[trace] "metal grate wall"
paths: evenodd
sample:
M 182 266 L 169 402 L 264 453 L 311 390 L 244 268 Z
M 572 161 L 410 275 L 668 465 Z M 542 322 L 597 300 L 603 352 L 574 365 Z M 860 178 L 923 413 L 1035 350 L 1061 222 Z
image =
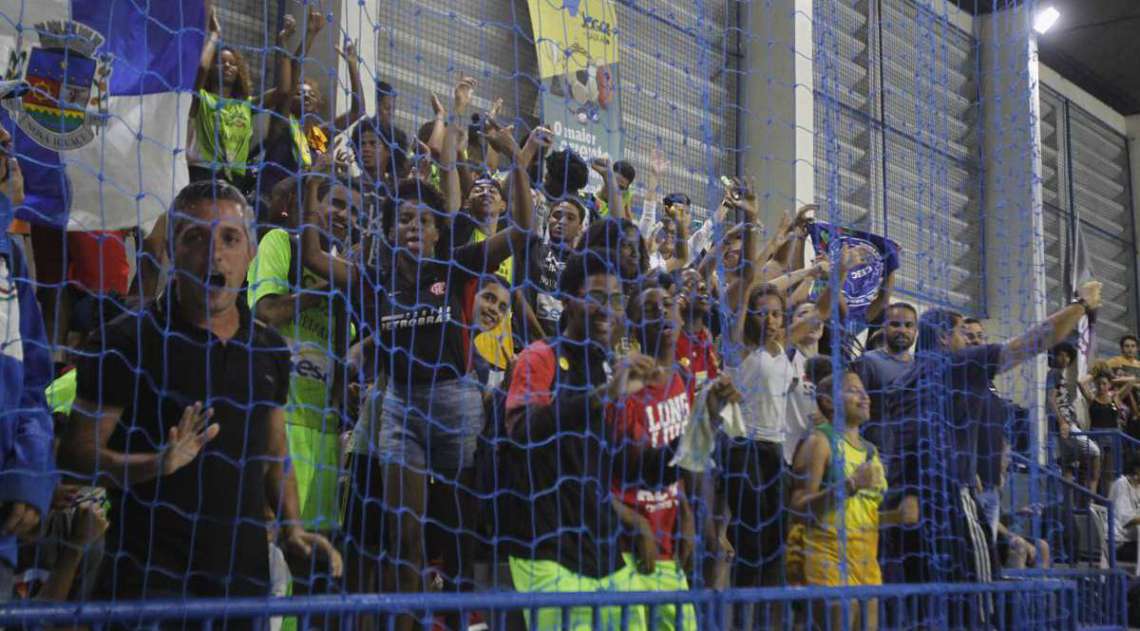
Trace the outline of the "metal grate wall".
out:
M 212 0 L 222 29 L 222 43 L 234 47 L 240 51 L 249 65 L 255 93 L 269 89 L 274 85 L 275 73 L 273 62 L 273 48 L 286 0 Z
M 1126 138 L 1060 94 L 1043 87 L 1040 96 L 1044 202 L 1048 293 L 1049 307 L 1058 307 L 1068 301 L 1067 264 L 1077 217 L 1088 255 L 1092 274 L 1104 283 L 1104 304 L 1097 319 L 1098 356 L 1105 357 L 1118 354 L 1118 340 L 1123 335 L 1137 332 L 1137 287 L 1132 199 L 1129 178 L 1129 158 Z
M 896 279 L 896 290 L 923 303 L 951 306 L 972 314 L 984 313 L 984 262 L 977 139 L 977 44 L 973 36 L 958 29 L 948 18 L 906 0 L 861 0 L 853 3 L 830 0 L 814 0 L 816 119 L 816 196 L 826 218 L 878 232 L 895 240 L 907 251 Z
M 1069 200 L 1066 160 L 1067 148 L 1067 122 L 1065 114 L 1065 101 L 1060 95 L 1042 86 L 1039 101 L 1039 121 L 1042 155 L 1042 168 L 1041 172 L 1043 201 L 1044 245 L 1046 268 L 1046 289 L 1047 311 L 1052 312 L 1068 303 L 1067 260 L 1071 246 Z
M 716 176 L 735 173 L 739 51 L 736 3 L 724 0 L 680 4 L 660 0 L 653 2 L 617 2 L 617 13 L 625 158 L 633 162 L 640 174 L 646 170 L 652 148 L 660 146 L 672 164 L 662 184 L 668 189 L 686 192 L 693 197 L 696 217 L 703 217 Z M 515 116 L 528 126 L 539 120 L 537 66 L 526 0 L 381 0 L 374 15 L 378 29 L 378 75 L 393 84 L 399 95 L 397 123 L 411 133 L 431 117 L 430 92 L 447 96 L 459 72 L 468 73 L 481 81 L 475 105 L 485 109 L 496 95 L 505 99 L 504 115 Z

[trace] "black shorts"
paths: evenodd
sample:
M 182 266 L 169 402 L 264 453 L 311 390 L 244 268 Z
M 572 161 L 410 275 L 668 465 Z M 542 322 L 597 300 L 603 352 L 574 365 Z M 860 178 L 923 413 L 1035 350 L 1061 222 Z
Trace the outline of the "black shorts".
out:
M 348 488 L 345 494 L 344 524 L 345 546 L 348 551 L 372 557 L 378 556 L 383 548 L 385 526 L 383 504 L 382 464 L 376 459 L 367 455 L 352 453 L 349 457 L 348 466 L 350 477 Z
M 740 578 L 760 576 L 765 585 L 783 585 L 785 529 L 784 525 L 785 469 L 782 444 L 744 439 L 728 439 L 724 445 L 723 474 L 727 503 L 731 516 L 728 527 L 728 537 L 735 549 L 734 573 Z

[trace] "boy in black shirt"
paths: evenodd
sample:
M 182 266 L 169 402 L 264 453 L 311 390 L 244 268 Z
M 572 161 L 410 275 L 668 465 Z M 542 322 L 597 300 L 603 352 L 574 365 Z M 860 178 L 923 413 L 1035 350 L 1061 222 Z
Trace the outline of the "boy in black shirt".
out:
M 619 522 L 610 496 L 614 446 L 608 444 L 604 405 L 641 391 L 658 369 L 651 358 L 635 353 L 626 357 L 607 379 L 607 362 L 612 356 L 612 332 L 624 310 L 625 299 L 617 271 L 608 257 L 594 250 L 572 256 L 562 274 L 559 287 L 565 305 L 562 335 L 551 341 L 536 341 L 519 356 L 512 377 L 506 405 L 508 430 L 513 440 L 508 453 L 510 493 L 520 498 L 519 516 L 530 514 L 530 520 L 520 519 L 511 532 L 503 534 L 511 544 L 510 567 L 515 588 L 520 591 L 566 591 L 637 590 L 636 569 L 624 563 L 618 546 Z M 556 628 L 563 612 L 556 609 L 538 610 L 537 619 L 528 621 L 533 628 Z M 620 624 L 621 608 L 600 608 L 599 615 L 603 628 Z M 591 626 L 591 610 L 571 610 L 571 626 Z M 639 608 L 629 610 L 629 629 L 644 628 Z

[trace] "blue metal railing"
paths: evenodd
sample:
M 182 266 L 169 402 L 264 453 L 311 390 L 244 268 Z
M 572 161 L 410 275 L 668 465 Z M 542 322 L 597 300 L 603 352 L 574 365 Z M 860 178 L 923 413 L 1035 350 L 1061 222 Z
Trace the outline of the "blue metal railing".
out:
M 1108 570 L 1116 569 L 1115 549 L 1114 508 L 1107 498 L 1064 478 L 1059 471 L 1049 467 L 1037 468 L 1039 475 L 1036 485 L 1031 485 L 1024 497 L 1018 495 L 1018 488 L 1009 488 L 1010 500 L 1009 504 L 1015 512 L 1023 506 L 1036 505 L 1053 510 L 1051 515 L 1038 514 L 1022 518 L 1028 520 L 1026 533 L 1035 538 L 1049 539 L 1051 545 L 1061 542 L 1073 544 L 1060 546 L 1061 557 L 1071 564 L 1078 564 L 1082 561 L 1099 562 L 1100 539 L 1097 533 L 1092 532 L 1091 523 L 1083 542 L 1076 540 L 1075 515 L 1088 513 L 1088 507 L 1095 504 L 1105 507 L 1107 514 L 1107 525 L 1106 532 L 1108 555 Z M 1011 455 L 1011 467 L 1028 467 L 1030 463 L 1026 457 L 1016 453 Z M 1080 552 L 1095 552 L 1094 558 L 1080 558 Z M 1059 519 L 1062 523 L 1048 523 Z
M 1102 480 L 1105 475 L 1111 476 L 1109 484 L 1123 471 L 1126 463 L 1124 459 L 1126 454 L 1140 453 L 1140 441 L 1119 430 L 1092 430 L 1081 433 L 1091 438 L 1103 447 L 1107 446 L 1110 453 L 1107 459 L 1102 453 Z
M 944 628 L 972 606 L 987 603 L 986 628 L 1013 629 L 1075 629 L 1078 624 L 1078 582 L 1071 577 L 1063 580 L 1029 577 L 1021 580 L 984 584 L 942 584 L 831 588 L 772 588 L 667 592 L 523 593 L 397 594 L 343 595 L 264 599 L 211 599 L 69 604 L 0 603 L 0 626 L 12 629 L 38 628 L 56 625 L 116 625 L 139 629 L 172 622 L 205 628 L 239 619 L 264 621 L 274 617 L 296 617 L 305 622 L 319 615 L 324 628 L 353 629 L 357 615 L 389 615 L 413 611 L 421 620 L 430 621 L 436 612 L 457 612 L 463 621 L 467 612 L 482 611 L 491 628 L 503 628 L 509 612 L 536 612 L 541 608 L 556 608 L 566 616 L 571 608 L 587 608 L 598 621 L 600 607 L 656 607 L 687 602 L 695 607 L 698 629 L 729 629 L 733 609 L 742 605 L 769 610 L 780 608 L 789 614 L 814 602 L 844 605 L 875 602 L 877 611 L 882 611 L 881 628 L 912 627 L 918 616 L 933 628 Z M 827 619 L 821 621 L 821 627 L 830 629 Z M 974 628 L 974 620 L 963 625 Z
M 1077 589 L 1077 608 L 1075 615 L 1078 624 L 1084 626 L 1104 626 L 1127 627 L 1127 595 L 1129 576 L 1120 570 L 1108 570 L 1061 568 L 1053 568 L 1044 573 L 1051 578 L 1074 581 Z M 1040 578 L 1044 572 L 1037 570 L 1008 570 L 1003 573 L 1005 578 L 1012 580 L 1020 580 Z

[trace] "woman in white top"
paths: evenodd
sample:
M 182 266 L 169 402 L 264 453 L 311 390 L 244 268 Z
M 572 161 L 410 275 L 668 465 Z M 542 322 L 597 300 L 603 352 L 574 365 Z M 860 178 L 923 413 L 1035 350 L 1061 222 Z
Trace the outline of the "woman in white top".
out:
M 747 436 L 728 439 L 723 461 L 727 502 L 732 515 L 728 530 L 729 539 L 736 551 L 732 582 L 736 586 L 776 586 L 784 584 L 784 532 L 781 507 L 784 495 L 784 473 L 783 442 L 785 437 L 788 396 L 796 375 L 792 364 L 784 350 L 785 304 L 782 291 L 766 284 L 750 292 L 737 313 L 737 321 L 732 331 L 732 342 L 742 347 L 743 360 L 729 371 L 744 399 L 741 404 Z

